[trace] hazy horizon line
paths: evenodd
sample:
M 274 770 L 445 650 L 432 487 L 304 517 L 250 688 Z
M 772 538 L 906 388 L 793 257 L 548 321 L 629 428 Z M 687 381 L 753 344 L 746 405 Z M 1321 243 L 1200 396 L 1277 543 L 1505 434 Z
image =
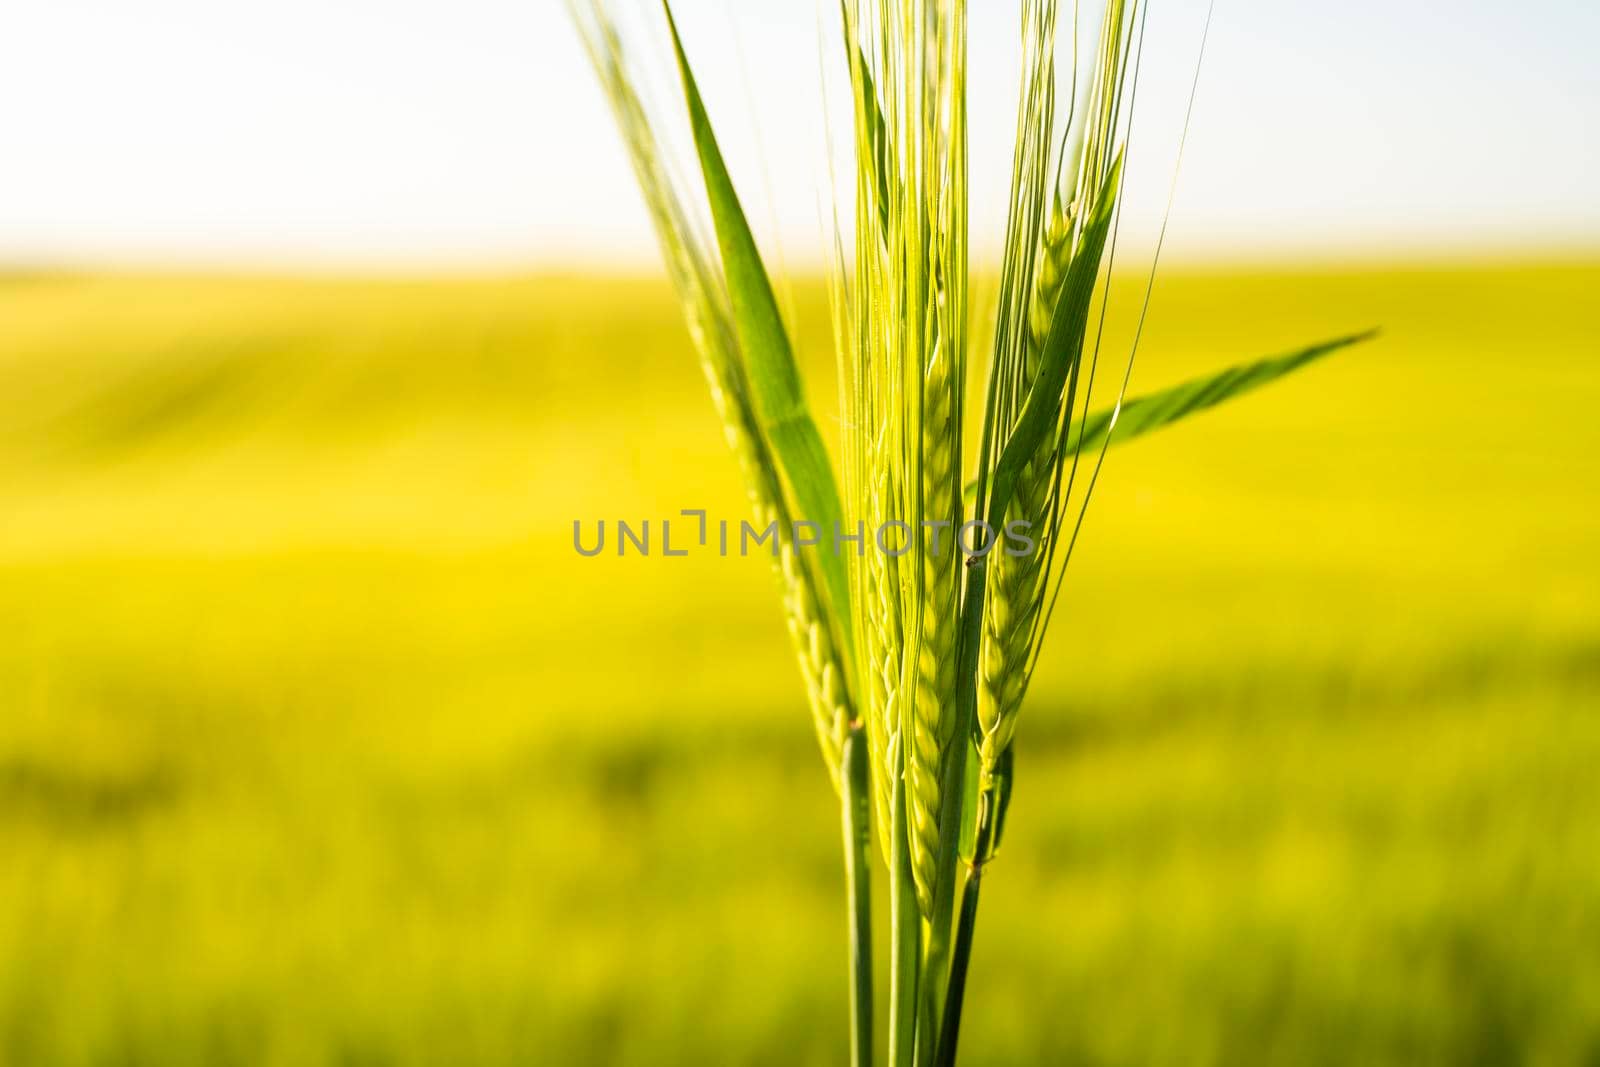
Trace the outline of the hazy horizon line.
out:
M 662 274 L 660 261 L 647 256 L 557 256 L 508 254 L 466 256 L 252 255 L 0 256 L 0 283 L 32 278 L 138 276 L 393 278 L 497 278 L 584 277 L 644 280 Z M 1350 269 L 1555 267 L 1600 264 L 1600 235 L 1585 240 L 1409 242 L 1380 247 L 1350 245 L 1272 249 L 1254 246 L 1237 250 L 1167 250 L 1160 259 L 1161 272 L 1252 271 L 1307 272 Z M 830 268 L 823 257 L 786 257 L 782 265 L 768 264 L 775 274 L 797 277 L 824 275 Z M 1123 253 L 1114 273 L 1138 274 L 1149 269 L 1148 250 Z M 976 277 L 998 270 L 998 264 L 973 267 Z

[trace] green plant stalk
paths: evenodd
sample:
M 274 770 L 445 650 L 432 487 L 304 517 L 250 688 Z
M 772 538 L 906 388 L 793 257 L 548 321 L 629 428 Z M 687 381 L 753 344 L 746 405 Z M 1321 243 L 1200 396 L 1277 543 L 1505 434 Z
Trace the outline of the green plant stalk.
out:
M 964 885 L 951 959 L 950 974 L 934 1067 L 954 1067 L 964 996 L 964 991 L 974 934 L 983 866 L 981 859 L 970 862 Z
M 921 923 L 909 850 L 904 777 L 898 774 L 894 780 L 891 806 L 893 819 L 891 849 L 895 861 L 891 871 L 891 919 L 893 943 L 890 976 L 890 1003 L 891 1009 L 888 1060 L 890 1067 L 909 1067 L 912 1063 L 916 1031 L 918 970 Z
M 840 776 L 842 825 L 849 922 L 849 976 L 852 993 L 850 1021 L 852 1067 L 870 1067 L 873 1060 L 873 981 L 869 860 L 871 799 L 869 775 L 869 746 L 861 724 L 856 723 L 849 729 L 843 744 Z
M 1014 751 L 1009 746 L 1002 754 L 994 771 L 966 800 L 973 805 L 969 855 L 964 852 L 966 873 L 951 958 L 950 973 L 934 1067 L 954 1067 L 967 976 L 974 937 L 982 877 L 987 865 L 997 856 L 1014 782 Z M 963 849 L 969 844 L 964 835 Z

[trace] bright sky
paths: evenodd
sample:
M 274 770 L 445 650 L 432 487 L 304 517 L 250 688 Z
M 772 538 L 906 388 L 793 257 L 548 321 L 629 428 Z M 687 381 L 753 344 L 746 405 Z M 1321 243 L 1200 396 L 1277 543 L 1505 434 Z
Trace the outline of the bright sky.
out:
M 616 261 L 653 263 L 653 242 L 616 137 L 559 0 L 140 0 L 20 0 L 0 6 L 0 263 L 521 267 Z M 1356 255 L 1395 249 L 1600 246 L 1600 4 L 1593 0 L 1340 0 L 1218 0 L 1168 246 L 1179 256 Z M 677 0 L 685 36 L 757 227 L 792 260 L 811 255 L 819 241 L 820 108 L 816 0 Z M 1155 0 L 1129 187 L 1147 230 L 1163 204 L 1206 0 Z M 1009 157 L 1015 78 L 1016 0 L 972 0 L 974 220 L 980 243 L 997 228 Z M 618 0 L 619 6 L 654 11 L 646 0 Z

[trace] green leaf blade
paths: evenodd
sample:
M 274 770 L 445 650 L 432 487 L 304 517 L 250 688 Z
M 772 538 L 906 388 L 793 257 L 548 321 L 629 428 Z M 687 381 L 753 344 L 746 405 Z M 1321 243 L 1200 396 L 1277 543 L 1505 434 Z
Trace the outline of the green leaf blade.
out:
M 1072 429 L 1064 447 L 1067 453 L 1101 447 L 1110 436 L 1108 447 L 1123 444 L 1188 418 L 1266 385 L 1339 350 L 1373 339 L 1379 332 L 1376 328 L 1324 341 L 1284 355 L 1238 364 L 1212 375 L 1191 380 L 1165 390 L 1125 401 L 1112 429 L 1113 410 L 1103 410 L 1088 415 Z M 976 480 L 965 486 L 964 495 L 970 500 L 977 492 Z
M 827 548 L 815 555 L 828 594 L 830 611 L 848 648 L 851 637 L 848 579 L 842 554 L 831 550 L 832 531 L 843 528 L 843 513 L 832 463 L 805 398 L 801 376 L 766 269 L 722 155 L 670 9 L 664 1 L 675 54 L 688 106 L 691 128 L 704 179 L 754 407 L 786 477 L 802 519 L 817 524 Z
M 1266 385 L 1332 353 L 1373 338 L 1378 331 L 1374 329 L 1320 342 L 1286 354 L 1232 366 L 1220 372 L 1124 402 L 1119 410 L 1105 410 L 1087 415 L 1064 446 L 1068 454 L 1101 446 L 1121 444 L 1163 428 Z

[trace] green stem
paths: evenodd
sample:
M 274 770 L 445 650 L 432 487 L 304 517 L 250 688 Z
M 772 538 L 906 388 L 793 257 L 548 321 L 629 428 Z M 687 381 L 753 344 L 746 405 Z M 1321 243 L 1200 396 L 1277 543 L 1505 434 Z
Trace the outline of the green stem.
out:
M 849 975 L 852 992 L 850 1022 L 852 1067 L 871 1067 L 873 1059 L 873 982 L 870 889 L 868 854 L 870 846 L 869 815 L 870 801 L 868 746 L 861 726 L 858 722 L 849 729 L 844 741 L 841 762 L 841 812 L 849 917 Z
M 916 898 L 908 843 L 903 776 L 897 770 L 894 779 L 891 808 L 893 821 L 891 847 L 894 863 L 891 872 L 891 915 L 894 945 L 891 958 L 890 987 L 891 1014 L 888 1059 L 890 1067 L 908 1067 L 912 1062 L 916 1021 L 919 940 L 921 919 Z M 899 762 L 891 757 L 890 766 L 898 768 Z
M 954 1067 L 964 996 L 964 990 L 972 946 L 981 882 L 982 862 L 974 862 L 970 867 L 963 891 L 961 906 L 952 955 L 949 986 L 945 1002 L 935 1067 Z
M 937 1050 L 935 1067 L 953 1067 L 955 1059 L 983 873 L 998 853 L 1015 780 L 1014 747 L 1006 746 L 992 767 L 981 767 L 972 826 L 971 855 L 965 857 L 967 870 L 958 920 Z
M 916 1046 L 913 1061 L 919 1067 L 930 1064 L 936 1050 L 936 1025 L 935 1018 L 938 1010 L 936 982 L 928 982 L 919 987 L 923 1002 L 919 1009 L 917 1021 Z

